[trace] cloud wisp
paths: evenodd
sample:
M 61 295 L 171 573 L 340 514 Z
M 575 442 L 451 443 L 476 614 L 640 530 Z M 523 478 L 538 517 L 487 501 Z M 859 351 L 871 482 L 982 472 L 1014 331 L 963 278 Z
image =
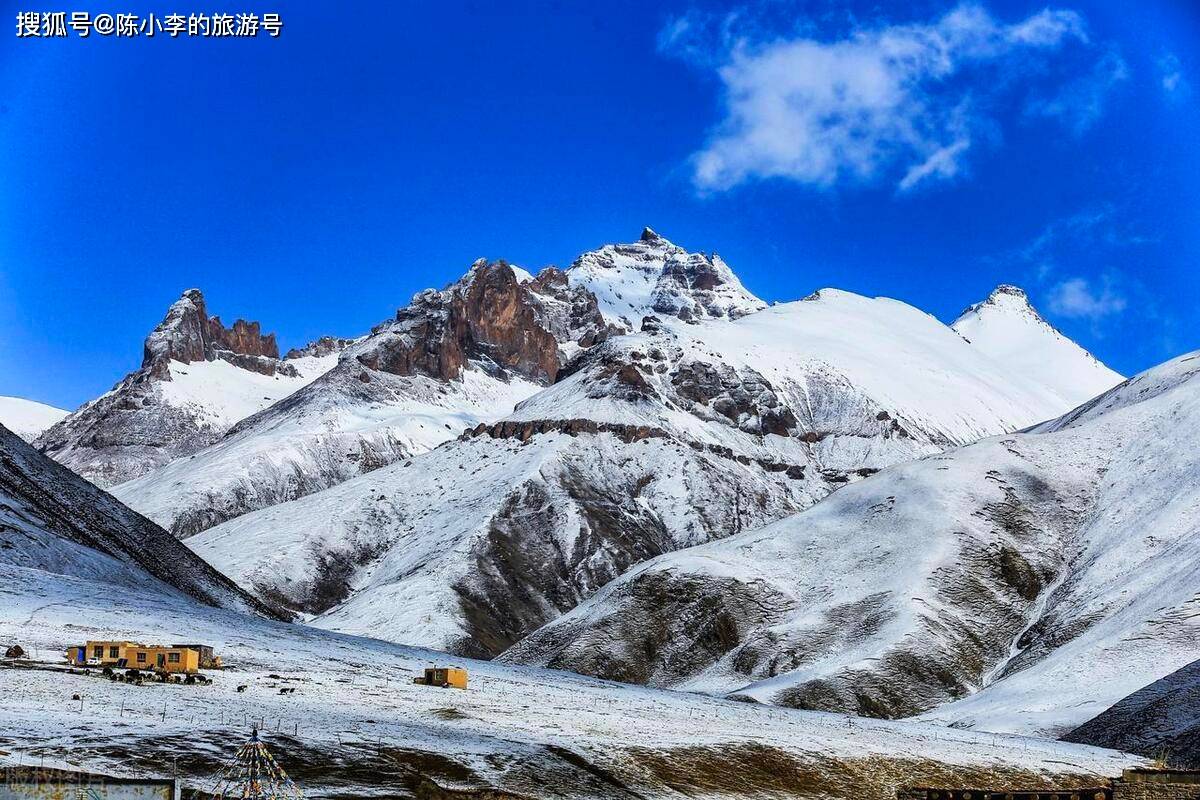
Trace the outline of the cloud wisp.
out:
M 1127 299 L 1107 283 L 1097 289 L 1086 278 L 1075 277 L 1060 282 L 1051 289 L 1048 296 L 1049 308 L 1052 313 L 1069 319 L 1083 319 L 1096 323 L 1104 318 L 1124 311 L 1127 305 Z
M 723 90 L 724 117 L 691 161 L 693 183 L 701 194 L 726 190 L 751 180 L 779 178 L 817 187 L 893 181 L 899 193 L 958 177 L 966 170 L 969 158 L 997 127 L 994 109 L 1000 99 L 1018 93 L 1024 76 L 1043 76 L 1042 62 L 1069 45 L 1089 46 L 1085 19 L 1075 11 L 1046 9 L 1011 24 L 998 21 L 980 5 L 964 4 L 929 22 L 853 28 L 835 39 L 819 39 L 812 24 L 800 23 L 792 36 L 769 36 L 744 13 L 711 20 L 691 13 L 670 22 L 659 35 L 659 50 L 715 72 Z M 1100 113 L 1106 88 L 1093 73 L 1047 98 L 1034 114 L 1070 119 L 1071 125 L 1091 124 Z M 1119 66 L 1114 62 L 1102 65 L 1111 85 Z

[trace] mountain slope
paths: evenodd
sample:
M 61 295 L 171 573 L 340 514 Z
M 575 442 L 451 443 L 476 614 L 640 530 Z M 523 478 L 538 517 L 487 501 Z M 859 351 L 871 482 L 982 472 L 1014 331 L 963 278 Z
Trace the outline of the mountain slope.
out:
M 259 323 L 238 320 L 227 329 L 216 316 L 210 317 L 201 291 L 193 289 L 184 293 L 145 341 L 142 366 L 119 382 L 111 391 L 86 404 L 41 434 L 36 441 L 38 448 L 101 487 L 113 486 L 206 447 L 219 439 L 234 423 L 295 391 L 331 367 L 337 359 L 332 355 L 312 356 L 306 353 L 290 359 L 280 359 L 273 334 L 261 335 Z
M 67 411 L 37 402 L 15 397 L 0 396 L 0 423 L 27 441 L 33 441 L 44 431 L 68 415 Z
M 277 613 L 251 598 L 163 530 L 136 514 L 90 483 L 42 455 L 10 431 L 0 425 L 0 565 L 23 570 L 35 570 L 63 579 L 97 580 L 137 593 L 147 592 L 185 597 L 211 606 L 263 614 Z
M 1000 285 L 985 300 L 969 307 L 950 326 L 977 349 L 1008 367 L 1012 372 L 1029 377 L 1058 394 L 1067 406 L 1077 406 L 1116 385 L 1122 378 L 1044 320 L 1030 304 L 1024 291 L 1012 285 Z
M 881 716 L 907 716 L 965 697 L 929 713 L 931 719 L 956 725 L 1061 734 L 1138 688 L 1191 660 L 1200 637 L 1195 587 L 1200 581 L 1200 475 L 1195 466 L 1194 420 L 1200 415 L 1200 356 L 1190 355 L 1149 370 L 1053 422 L 891 468 L 838 492 L 810 510 L 757 531 L 661 557 L 634 568 L 581 605 L 504 653 L 503 660 L 563 668 L 653 685 L 751 697 L 760 701 Z
M 1176 768 L 1200 769 L 1200 660 L 1187 665 L 1122 699 L 1113 706 L 1064 736 L 1064 741 L 1116 748 L 1154 758 L 1163 758 Z
M 457 441 L 314 495 L 239 517 L 188 540 L 198 553 L 248 588 L 317 617 L 313 624 L 490 658 L 584 600 L 630 567 L 652 557 L 747 530 L 802 510 L 834 490 L 879 469 L 987 435 L 1026 426 L 1065 410 L 1056 394 L 988 359 L 939 321 L 900 302 L 825 289 L 808 299 L 738 316 L 647 316 L 639 332 L 607 339 L 568 364 L 554 384 L 530 397 L 500 422 L 478 425 Z M 633 266 L 619 266 L 612 279 L 623 287 Z M 657 241 L 642 251 L 666 249 Z
M 550 268 L 524 282 L 507 263 L 480 261 L 461 279 L 442 291 L 428 290 L 415 296 L 410 305 L 345 349 L 335 367 L 288 398 L 236 424 L 221 441 L 199 453 L 114 488 L 115 495 L 183 538 L 249 511 L 297 498 L 432 448 L 483 421 L 493 422 L 554 378 L 568 359 L 610 333 L 590 294 L 570 285 L 562 271 Z

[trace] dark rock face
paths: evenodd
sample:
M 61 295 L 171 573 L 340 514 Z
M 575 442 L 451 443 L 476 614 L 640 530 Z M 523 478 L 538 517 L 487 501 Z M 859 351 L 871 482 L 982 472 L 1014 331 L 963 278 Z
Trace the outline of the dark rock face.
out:
M 565 359 L 560 346 L 569 343 L 588 348 L 610 335 L 592 294 L 584 289 L 571 287 L 564 271 L 547 267 L 533 281 L 521 283 L 510 266 L 502 261 L 480 262 L 461 280 L 442 291 L 427 290 L 415 296 L 411 304 L 398 312 L 395 320 L 374 329 L 368 345 L 354 357 L 368 368 L 403 376 L 419 374 L 444 380 L 458 379 L 469 360 L 540 383 L 553 383 Z
M 692 361 L 680 365 L 673 374 L 671 380 L 680 397 L 692 403 L 691 409 L 695 414 L 697 406 L 709 408 L 743 430 L 752 433 L 791 436 L 800 424 L 794 414 L 780 399 L 769 381 L 752 369 L 744 368 L 739 371 L 725 364 L 711 364 L 704 362 Z
M 145 340 L 142 368 L 150 370 L 158 379 L 170 380 L 168 364 L 171 359 L 185 364 L 200 361 L 227 360 L 239 367 L 272 376 L 279 367 L 279 353 L 274 333 L 263 335 L 259 323 L 239 319 L 228 329 L 217 316 L 209 317 L 203 295 L 198 289 L 190 289 L 170 308 L 166 317 Z

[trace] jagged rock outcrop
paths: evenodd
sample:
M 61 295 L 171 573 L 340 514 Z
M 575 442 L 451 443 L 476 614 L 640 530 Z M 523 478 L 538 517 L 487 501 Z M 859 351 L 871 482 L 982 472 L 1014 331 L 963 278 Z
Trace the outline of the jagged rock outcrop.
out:
M 152 331 L 145 341 L 142 368 L 160 380 L 170 380 L 169 362 L 173 361 L 184 364 L 202 361 L 225 360 L 241 368 L 273 376 L 277 371 L 294 377 L 298 374 L 291 365 L 281 364 L 274 333 L 262 335 L 260 323 L 238 319 L 227 329 L 216 315 L 209 318 L 203 294 L 197 289 L 189 289 L 172 305 L 163 321 Z
M 274 334 L 262 334 L 260 324 L 239 319 L 228 329 L 217 316 L 209 316 L 202 292 L 191 288 L 180 297 L 145 340 L 142 365 L 102 396 L 90 402 L 42 433 L 36 441 L 37 448 L 104 488 L 122 483 L 215 443 L 237 421 L 300 388 L 333 364 L 335 357 L 280 360 Z
M 546 268 L 533 281 L 522 283 L 508 263 L 479 260 L 464 278 L 442 291 L 427 290 L 416 295 L 410 305 L 398 311 L 395 320 L 374 329 L 365 346 L 355 351 L 354 358 L 368 368 L 401 376 L 420 374 L 447 381 L 459 378 L 468 361 L 485 362 L 543 384 L 552 382 L 572 348 L 588 347 L 607 337 L 610 332 L 600 313 L 594 296 L 585 289 L 570 285 L 566 274 L 554 268 Z

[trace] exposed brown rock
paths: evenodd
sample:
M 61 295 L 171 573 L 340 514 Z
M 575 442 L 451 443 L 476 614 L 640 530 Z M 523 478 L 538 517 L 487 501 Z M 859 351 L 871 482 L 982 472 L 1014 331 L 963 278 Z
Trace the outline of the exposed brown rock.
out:
M 204 296 L 198 289 L 189 289 L 172 305 L 163 321 L 152 331 L 145 341 L 142 367 L 159 379 L 169 380 L 169 361 L 191 363 L 201 361 L 226 360 L 238 367 L 268 375 L 274 375 L 278 368 L 278 347 L 273 333 L 262 335 L 260 323 L 238 319 L 227 329 L 218 316 L 208 317 Z
M 468 360 L 476 360 L 540 383 L 553 383 L 562 365 L 561 345 L 572 341 L 586 348 L 610 335 L 591 292 L 570 286 L 566 273 L 553 267 L 543 270 L 535 280 L 522 284 L 508 263 L 479 261 L 464 278 L 444 291 L 427 290 L 414 297 L 412 304 L 398 312 L 395 321 L 373 330 L 373 345 L 356 356 L 364 366 L 398 375 L 422 374 L 448 381 L 459 377 Z

